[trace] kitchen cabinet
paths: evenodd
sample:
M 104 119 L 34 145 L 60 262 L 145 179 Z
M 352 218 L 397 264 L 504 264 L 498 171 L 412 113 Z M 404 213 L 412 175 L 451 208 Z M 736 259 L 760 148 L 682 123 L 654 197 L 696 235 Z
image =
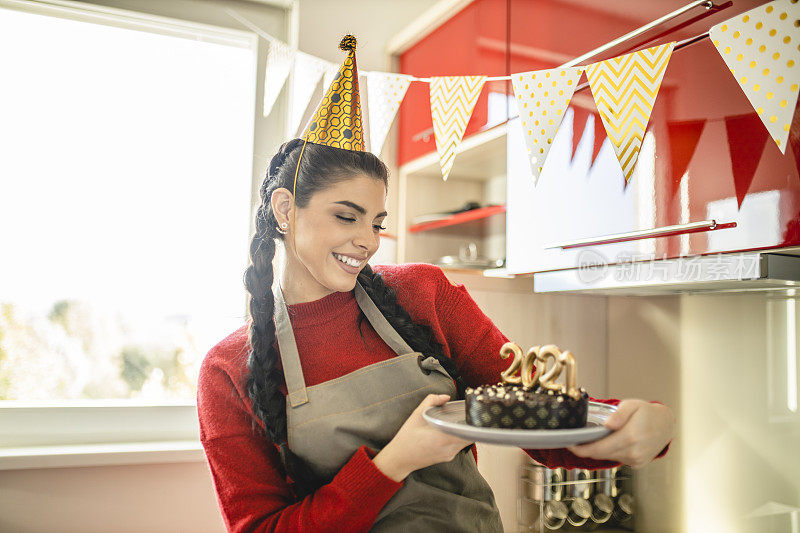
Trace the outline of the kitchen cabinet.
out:
M 785 155 L 779 151 L 708 37 L 672 53 L 645 135 L 634 174 L 627 186 L 611 145 L 602 127 L 594 127 L 599 117 L 588 87 L 575 93 L 536 187 L 531 178 L 519 120 L 514 117 L 508 124 L 508 270 L 515 273 L 555 270 L 601 262 L 608 263 L 765 249 L 780 249 L 800 245 L 800 178 L 798 174 L 800 142 L 788 147 Z M 560 3 L 540 3 L 512 2 L 511 71 L 551 68 L 556 64 L 642 25 L 646 20 L 633 20 L 621 14 L 648 11 L 650 20 L 686 4 L 682 2 L 652 2 L 647 9 L 640 3 L 615 1 L 603 17 L 603 24 L 595 24 L 597 13 L 571 5 L 566 8 Z M 686 39 L 706 32 L 711 26 L 766 2 L 739 2 L 692 22 L 704 9 L 684 14 L 665 27 L 652 30 L 634 43 L 613 49 L 594 60 L 618 56 L 633 46 L 637 48 Z M 669 236 L 598 245 L 563 248 L 549 246 L 671 226 L 678 226 Z M 547 31 L 560 18 L 569 20 L 570 39 L 563 39 L 563 32 Z M 702 129 L 693 154 L 687 152 L 687 138 Z M 693 229 L 693 224 L 714 220 L 717 228 Z M 800 137 L 800 125 L 796 116 L 789 139 Z M 546 62 L 544 51 L 554 53 L 554 61 Z M 594 158 L 595 141 L 602 147 Z M 533 19 L 536 31 L 524 23 Z
M 434 262 L 443 255 L 453 255 L 466 242 L 477 242 L 481 256 L 506 257 L 508 273 L 529 273 L 568 268 L 584 264 L 800 246 L 800 180 L 798 176 L 799 142 L 780 153 L 708 38 L 673 52 L 651 115 L 634 174 L 627 185 L 601 123 L 584 74 L 556 137 L 537 187 L 533 186 L 509 81 L 489 81 L 483 89 L 465 133 L 463 145 L 447 183 L 441 181 L 430 114 L 428 83 L 412 83 L 398 114 L 398 157 L 400 192 L 398 260 Z M 498 75 L 555 67 L 687 4 L 683 1 L 642 2 L 619 0 L 600 7 L 571 1 L 475 0 L 454 13 L 398 56 L 399 71 L 417 76 L 471 74 Z M 701 35 L 713 25 L 766 2 L 719 3 L 709 12 L 702 5 L 590 60 L 606 59 L 632 50 Z M 482 226 L 482 230 L 407 233 L 417 215 L 457 209 L 467 201 L 507 204 L 505 222 Z M 667 236 L 609 244 L 564 248 L 547 246 L 676 226 Z M 736 148 L 757 146 L 755 159 L 740 151 L 731 156 L 731 138 Z M 698 123 L 703 129 L 692 151 L 686 143 Z M 800 137 L 800 127 L 793 127 L 789 139 Z

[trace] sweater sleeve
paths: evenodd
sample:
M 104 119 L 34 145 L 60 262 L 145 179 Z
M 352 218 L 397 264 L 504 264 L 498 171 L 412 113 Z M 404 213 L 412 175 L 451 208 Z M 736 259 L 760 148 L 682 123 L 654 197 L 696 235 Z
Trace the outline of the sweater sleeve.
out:
M 290 531 L 307 532 L 334 531 L 365 531 L 370 528 L 381 509 L 402 485 L 385 476 L 373 463 L 371 450 L 365 446 L 359 448 L 331 481 L 300 501 L 296 498 L 281 462 L 277 447 L 266 436 L 252 432 L 249 411 L 237 392 L 229 375 L 220 367 L 203 362 L 198 382 L 198 412 L 201 440 L 212 478 L 218 504 L 228 531 Z
M 437 282 L 437 318 L 450 353 L 467 385 L 473 387 L 500 381 L 500 373 L 508 367 L 509 362 L 499 357 L 500 347 L 509 340 L 483 312 L 469 294 L 464 285 L 450 282 L 439 267 L 433 267 L 435 271 L 434 276 Z M 534 460 L 550 468 L 562 467 L 569 468 L 598 469 L 619 466 L 619 462 L 578 457 L 565 448 L 558 449 L 524 449 L 525 453 Z M 590 398 L 591 400 L 616 406 L 620 400 Z M 668 448 L 668 444 L 657 457 L 663 456 Z

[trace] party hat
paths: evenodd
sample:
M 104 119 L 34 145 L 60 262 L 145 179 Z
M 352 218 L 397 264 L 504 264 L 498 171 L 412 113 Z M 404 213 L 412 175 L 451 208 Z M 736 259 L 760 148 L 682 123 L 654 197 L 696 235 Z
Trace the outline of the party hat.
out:
M 306 129 L 302 137 L 308 142 L 355 151 L 364 151 L 364 140 L 357 68 L 355 52 L 357 41 L 353 35 L 345 35 L 338 46 L 348 53 Z
M 304 141 L 295 171 L 293 187 L 293 194 L 296 198 L 297 177 L 306 144 L 311 143 L 355 151 L 364 151 L 364 142 L 357 67 L 355 53 L 357 41 L 353 35 L 344 35 L 338 48 L 349 53 L 333 80 L 302 136 Z M 296 228 L 296 210 L 292 209 L 292 228 Z M 292 235 L 296 251 L 296 231 L 292 231 Z

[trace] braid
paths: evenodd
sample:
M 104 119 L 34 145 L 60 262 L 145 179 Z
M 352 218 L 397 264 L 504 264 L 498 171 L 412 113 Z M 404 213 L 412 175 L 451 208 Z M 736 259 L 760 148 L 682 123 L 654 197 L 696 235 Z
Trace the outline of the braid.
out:
M 286 398 L 279 389 L 279 385 L 284 379 L 283 373 L 277 368 L 279 354 L 274 345 L 276 338 L 275 325 L 273 320 L 275 303 L 272 288 L 274 276 L 272 260 L 275 254 L 275 239 L 280 235 L 275 231 L 276 220 L 269 200 L 272 192 L 279 184 L 275 177 L 287 157 L 300 143 L 299 138 L 284 144 L 271 161 L 269 175 L 262 185 L 260 193 L 262 201 L 256 216 L 256 231 L 250 245 L 250 257 L 252 264 L 245 270 L 244 283 L 249 293 L 249 311 L 252 318 L 247 339 L 251 348 L 247 363 L 249 371 L 245 387 L 252 402 L 253 418 L 252 423 L 254 430 L 258 429 L 256 417 L 263 421 L 269 438 L 279 446 L 281 460 L 288 474 L 296 483 L 296 490 L 301 498 L 319 484 L 310 468 L 288 448 L 287 437 Z
M 268 172 L 268 177 L 262 185 L 262 191 L 271 183 L 277 180 L 278 172 L 283 165 L 286 159 L 294 149 L 305 142 L 301 139 L 297 138 L 286 142 L 281 147 L 276 155 L 271 160 Z M 261 196 L 262 202 L 269 203 L 269 197 L 264 197 L 263 191 Z
M 384 282 L 383 278 L 380 274 L 373 271 L 368 263 L 357 276 L 368 295 L 391 325 L 409 345 L 414 351 L 436 358 L 442 366 L 455 381 L 457 390 L 457 399 L 464 399 L 466 385 L 453 360 L 442 353 L 442 345 L 435 340 L 431 328 L 425 325 L 415 323 L 407 312 L 397 301 L 396 292 Z M 364 317 L 363 311 L 359 317 L 359 329 Z

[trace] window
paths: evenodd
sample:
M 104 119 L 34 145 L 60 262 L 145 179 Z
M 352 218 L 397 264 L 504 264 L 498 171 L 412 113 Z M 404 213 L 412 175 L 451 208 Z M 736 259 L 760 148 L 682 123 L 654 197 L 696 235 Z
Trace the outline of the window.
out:
M 208 349 L 245 321 L 246 295 L 241 279 L 248 260 L 256 80 L 256 38 L 250 33 L 90 7 L 84 10 L 29 4 L 23 10 L 5 9 L 22 4 L 1 0 L 0 11 L 0 103 L 0 406 L 73 401 L 72 405 L 124 405 L 118 399 L 130 399 L 132 403 L 193 405 L 198 367 Z

